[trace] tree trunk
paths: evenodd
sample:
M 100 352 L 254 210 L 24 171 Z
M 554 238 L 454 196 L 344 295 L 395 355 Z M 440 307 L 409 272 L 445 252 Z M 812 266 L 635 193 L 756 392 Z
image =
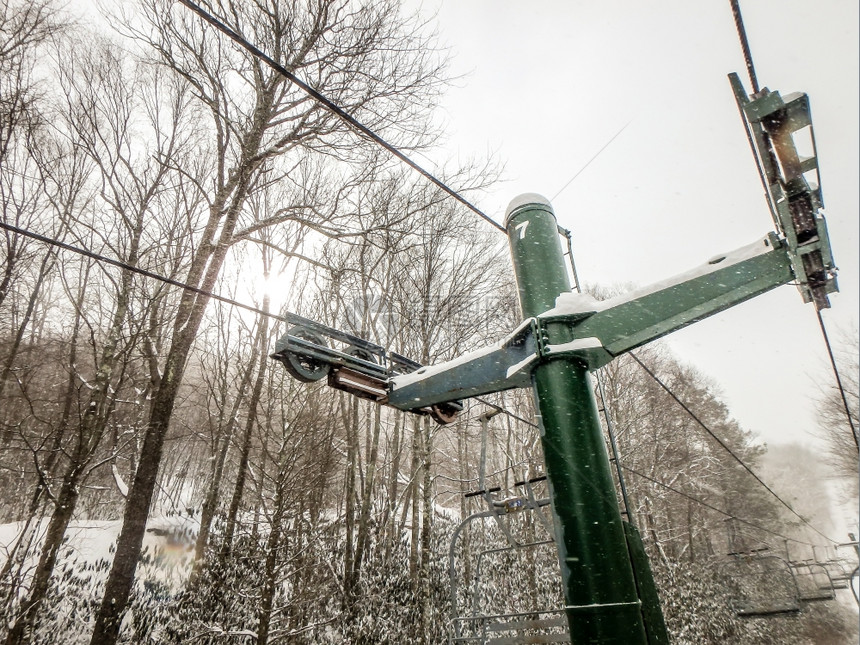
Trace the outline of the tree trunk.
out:
M 140 459 L 128 495 L 115 557 L 106 583 L 105 592 L 95 623 L 90 645 L 113 645 L 118 638 L 122 615 L 127 605 L 132 586 L 155 488 L 165 440 L 188 358 L 210 297 L 184 290 L 177 314 L 174 329 L 174 337 L 165 362 L 165 368 L 154 396 L 148 425 L 140 453 Z M 209 242 L 222 218 L 223 200 L 217 200 L 210 208 L 210 218 L 205 235 L 206 243 L 194 258 L 186 282 L 193 285 L 200 284 L 203 292 L 212 292 L 230 246 L 232 236 L 248 187 L 250 168 L 246 168 L 236 188 L 236 195 L 229 204 L 217 245 Z
M 272 611 L 276 589 L 278 556 L 283 529 L 282 525 L 286 506 L 284 498 L 287 478 L 286 460 L 282 449 L 280 459 L 279 470 L 270 532 L 266 543 L 265 564 L 258 616 L 257 645 L 267 645 L 269 637 Z
M 220 443 L 216 450 L 215 462 L 212 469 L 211 482 L 202 506 L 200 528 L 195 545 L 195 563 L 191 578 L 195 578 L 204 557 L 215 512 L 220 494 L 220 489 L 226 457 L 232 440 L 235 414 L 238 411 L 234 409 L 229 420 Z M 242 398 L 247 384 L 243 378 L 236 399 L 236 404 Z
M 203 561 L 215 512 L 220 496 L 220 490 L 226 458 L 233 438 L 238 413 L 246 394 L 255 365 L 257 352 L 253 352 L 251 363 L 244 372 L 230 410 L 227 416 L 226 427 L 216 449 L 216 456 L 212 471 L 211 483 L 202 507 L 201 516 L 201 526 L 195 546 L 195 563 L 191 578 L 195 578 Z M 221 426 L 224 420 L 219 420 Z
M 13 582 L 20 575 L 20 568 L 25 561 L 40 522 L 36 522 L 36 516 L 48 485 L 46 478 L 50 477 L 56 464 L 69 422 L 75 391 L 75 373 L 72 366 L 76 365 L 77 355 L 77 346 L 81 325 L 81 309 L 86 289 L 80 288 L 75 309 L 76 313 L 72 329 L 68 361 L 70 367 L 66 386 L 62 413 L 46 461 L 41 467 L 42 474 L 30 500 L 25 523 L 20 536 L 8 554 L 1 573 L 0 578 L 7 590 L 3 603 L 3 606 L 17 595 L 18 585 Z M 18 574 L 12 571 L 18 566 Z
M 468 465 L 469 467 L 468 456 L 467 437 L 466 433 L 467 427 L 464 427 L 463 431 L 456 433 L 457 439 L 458 467 L 460 482 L 460 522 L 464 521 L 468 514 L 467 503 L 465 495 L 469 491 L 466 484 L 469 480 Z M 471 528 L 467 524 L 462 533 L 462 545 L 463 580 L 469 581 L 471 578 L 471 558 L 469 557 L 470 541 L 470 536 Z
M 52 269 L 55 258 L 55 252 L 49 251 L 42 260 L 34 287 L 29 299 L 14 340 L 0 374 L 0 399 L 11 375 L 13 366 L 16 359 L 25 334 L 40 294 L 42 284 L 49 271 Z M 6 446 L 11 439 L 11 430 L 6 429 L 2 436 L 2 446 Z
M 257 411 L 267 370 L 268 362 L 262 359 L 268 333 L 268 316 L 262 316 L 259 323 L 259 327 L 253 350 L 254 357 L 261 356 L 260 362 L 248 406 L 248 414 L 244 430 L 236 481 L 227 516 L 222 554 L 226 556 L 230 551 L 240 505 L 244 490 L 252 440 L 252 433 L 257 417 Z M 268 295 L 264 295 L 262 310 L 268 313 L 270 300 Z M 249 367 L 248 374 L 252 371 L 253 367 Z
M 345 610 L 351 613 L 353 602 L 353 592 L 355 552 L 354 548 L 355 540 L 355 511 L 357 454 L 358 450 L 358 432 L 359 414 L 358 401 L 357 397 L 351 397 L 349 403 L 350 413 L 345 424 L 347 435 L 347 461 L 344 487 L 345 507 L 344 505 L 345 525 L 344 570 L 344 597 L 343 601 Z
M 83 468 L 75 468 L 68 473 L 64 480 L 56 505 L 49 524 L 41 554 L 30 588 L 27 600 L 23 603 L 18 619 L 7 634 L 6 645 L 19 645 L 25 642 L 25 637 L 38 613 L 39 608 L 48 590 L 48 584 L 56 563 L 58 554 L 78 500 L 80 480 Z
M 420 418 L 416 416 L 413 421 L 413 426 L 410 487 L 411 493 L 411 531 L 409 564 L 410 576 L 414 592 L 418 595 L 419 591 L 419 549 L 420 495 L 419 497 L 421 436 L 420 425 Z
M 422 471 L 423 478 L 422 491 L 422 508 L 421 552 L 419 580 L 421 585 L 420 591 L 422 634 L 428 633 L 431 613 L 430 574 L 430 566 L 433 511 L 432 478 L 431 474 L 432 444 L 432 429 L 430 417 L 421 417 L 423 458 Z
M 80 488 L 87 475 L 86 469 L 101 442 L 113 409 L 113 399 L 110 393 L 112 379 L 118 358 L 118 348 L 129 307 L 129 296 L 132 284 L 132 274 L 128 271 L 123 271 L 116 305 L 109 332 L 101 353 L 92 394 L 81 421 L 74 451 L 52 514 L 36 573 L 20 618 L 9 632 L 6 643 L 10 645 L 20 643 L 27 628 L 32 623 L 39 606 L 43 600 L 57 559 L 57 555 L 79 499 Z M 132 261 L 136 261 L 136 239 L 132 240 Z
M 388 497 L 386 509 L 387 539 L 385 549 L 385 560 L 389 561 L 393 550 L 400 538 L 397 523 L 397 503 L 402 437 L 405 415 L 396 411 L 393 433 L 392 459 L 388 485 Z
M 153 401 L 152 412 L 141 450 L 139 463 L 127 498 L 123 522 L 111 571 L 106 584 L 105 593 L 97 618 L 90 645 L 112 644 L 116 642 L 119 633 L 120 621 L 127 604 L 133 582 L 154 490 L 164 442 L 188 352 L 191 344 L 191 336 L 186 336 L 171 348 L 161 386 L 157 391 Z
M 669 559 L 666 554 L 662 544 L 657 534 L 655 522 L 652 511 L 652 504 L 650 498 L 646 496 L 644 499 L 645 503 L 646 511 L 645 515 L 648 529 L 656 549 L 660 557 L 667 569 L 670 568 Z
M 368 455 L 358 528 L 355 560 L 353 565 L 355 582 L 358 581 L 361 566 L 368 540 L 370 519 L 373 498 L 372 494 L 375 481 L 375 474 L 378 456 L 378 449 L 381 427 L 381 406 L 377 405 L 374 411 L 373 429 L 369 455 Z

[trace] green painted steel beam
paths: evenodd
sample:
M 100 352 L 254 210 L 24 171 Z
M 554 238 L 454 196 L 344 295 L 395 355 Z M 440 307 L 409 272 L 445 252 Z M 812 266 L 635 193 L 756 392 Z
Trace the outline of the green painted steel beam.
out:
M 538 354 L 534 319 L 528 319 L 503 340 L 487 347 L 466 354 L 452 361 L 422 368 L 411 373 L 394 377 L 390 381 L 387 404 L 405 410 L 516 388 L 528 387 L 531 383 L 530 376 L 532 365 Z
M 570 355 L 539 361 L 532 374 L 533 390 L 539 415 L 546 471 L 554 518 L 554 526 L 572 643 L 611 643 L 631 645 L 648 643 L 637 588 L 587 366 L 579 357 Z M 506 221 L 523 316 L 534 317 L 552 307 L 559 295 L 570 289 L 557 231 L 556 219 L 548 202 L 540 196 L 526 195 L 513 202 L 508 210 Z M 541 329 L 538 346 L 566 339 L 568 320 L 549 323 Z
M 790 259 L 776 236 L 772 234 L 762 240 L 726 255 L 717 256 L 703 266 L 664 282 L 595 304 L 595 313 L 569 326 L 570 339 L 596 338 L 610 356 L 617 356 L 794 280 Z M 564 296 L 557 307 L 541 316 L 544 321 L 562 318 L 565 309 Z M 590 365 L 593 369 L 601 366 L 602 362 Z
M 530 315 L 515 331 L 498 343 L 464 355 L 454 360 L 391 378 L 387 403 L 397 408 L 407 410 L 529 385 L 531 372 L 542 360 L 563 356 L 574 356 L 595 370 L 619 355 L 793 280 L 792 261 L 784 243 L 772 233 L 756 242 L 729 253 L 717 256 L 698 268 L 653 285 L 601 302 L 589 296 L 570 291 L 566 276 L 550 276 L 548 288 L 532 276 L 528 285 L 520 287 L 523 313 L 532 312 L 549 302 L 547 309 Z M 541 275 L 547 246 L 558 245 L 557 235 L 551 239 L 527 220 L 513 230 L 515 262 L 527 268 L 529 275 Z M 530 250 L 537 256 L 537 261 L 528 254 Z

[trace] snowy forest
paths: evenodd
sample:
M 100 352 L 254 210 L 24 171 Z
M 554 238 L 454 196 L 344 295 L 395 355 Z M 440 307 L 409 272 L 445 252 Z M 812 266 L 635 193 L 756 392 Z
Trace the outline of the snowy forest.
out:
M 479 489 L 498 488 L 497 500 L 548 497 L 531 392 L 516 389 L 471 402 L 449 426 L 366 401 L 317 383 L 300 383 L 270 357 L 290 311 L 372 341 L 428 366 L 505 337 L 521 320 L 506 240 L 465 208 L 176 1 L 153 0 L 113 3 L 91 21 L 75 18 L 56 0 L 0 0 L 0 472 L 0 637 L 7 643 L 135 643 L 443 643 L 476 624 L 475 617 L 560 610 L 564 606 L 549 507 L 475 519 L 458 531 L 462 521 L 489 508 Z M 604 422 L 616 441 L 630 521 L 639 527 L 651 564 L 673 643 L 856 643 L 857 607 L 846 582 L 858 559 L 847 535 L 834 535 L 828 503 L 832 489 L 856 506 L 857 462 L 837 390 L 811 393 L 809 405 L 821 409 L 821 434 L 833 438 L 831 455 L 815 455 L 801 445 L 764 446 L 734 420 L 715 383 L 656 342 L 601 369 L 594 383 Z M 450 86 L 446 51 L 429 24 L 403 11 L 398 0 L 214 0 L 206 6 L 236 31 L 389 142 L 412 156 L 437 148 L 442 135 L 433 109 Z M 476 158 L 434 170 L 469 199 L 500 179 L 497 160 Z M 857 424 L 857 335 L 837 348 Z M 742 617 L 742 607 L 801 600 L 809 589 L 829 596 L 776 615 Z M 590 285 L 598 300 L 616 294 L 614 287 Z M 779 492 L 774 497 L 743 465 Z

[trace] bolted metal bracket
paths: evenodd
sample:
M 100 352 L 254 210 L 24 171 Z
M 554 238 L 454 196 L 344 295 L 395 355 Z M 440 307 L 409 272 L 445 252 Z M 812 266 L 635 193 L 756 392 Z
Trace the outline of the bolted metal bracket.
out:
M 768 194 L 768 201 L 778 229 L 785 239 L 793 270 L 804 302 L 813 302 L 818 310 L 830 307 L 828 294 L 838 291 L 836 272 L 825 220 L 816 145 L 808 96 L 804 93 L 796 92 L 782 97 L 779 92 L 764 88 L 758 93 L 748 96 L 737 74 L 733 73 L 729 77 L 742 118 L 753 145 L 753 152 Z M 809 156 L 801 155 L 797 145 L 805 146 Z

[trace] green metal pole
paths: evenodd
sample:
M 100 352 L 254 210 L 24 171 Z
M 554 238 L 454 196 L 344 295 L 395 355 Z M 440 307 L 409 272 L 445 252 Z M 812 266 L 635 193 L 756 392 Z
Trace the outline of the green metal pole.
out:
M 632 568 L 592 388 L 586 365 L 575 358 L 561 357 L 540 363 L 533 373 L 532 383 L 539 414 L 547 478 L 549 484 L 571 641 L 575 643 L 613 643 L 631 645 L 648 643 Z M 556 218 L 548 200 L 538 195 L 528 194 L 516 198 L 507 209 L 506 224 L 523 316 L 535 316 L 553 307 L 558 295 L 570 289 L 558 235 Z M 569 324 L 549 323 L 545 331 L 545 341 L 555 344 L 572 341 Z

